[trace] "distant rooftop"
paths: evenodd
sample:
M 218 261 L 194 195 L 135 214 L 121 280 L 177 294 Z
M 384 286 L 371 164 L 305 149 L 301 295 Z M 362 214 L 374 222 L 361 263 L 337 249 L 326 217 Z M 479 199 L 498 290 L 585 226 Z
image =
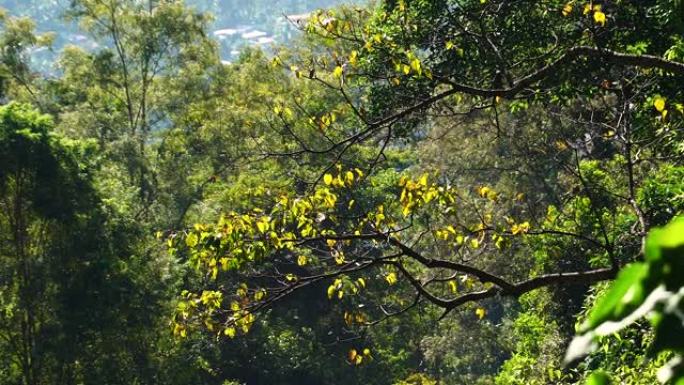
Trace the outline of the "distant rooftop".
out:
M 220 38 L 220 37 L 231 36 L 237 34 L 239 31 L 236 29 L 220 29 L 213 32 L 213 35 Z
M 241 36 L 242 38 L 247 40 L 260 38 L 268 35 L 268 33 L 262 31 L 254 30 L 254 31 L 243 33 Z

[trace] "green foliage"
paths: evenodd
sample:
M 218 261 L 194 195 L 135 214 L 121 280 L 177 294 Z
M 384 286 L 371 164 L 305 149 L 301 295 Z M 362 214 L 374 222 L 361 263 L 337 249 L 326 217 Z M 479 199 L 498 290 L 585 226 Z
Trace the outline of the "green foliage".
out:
M 646 245 L 646 262 L 636 263 L 624 269 L 608 291 L 598 300 L 588 318 L 579 331 L 585 334 L 575 338 L 569 348 L 567 360 L 572 360 L 587 351 L 593 339 L 609 335 L 626 327 L 648 314 L 655 333 L 651 346 L 654 354 L 665 351 L 674 353 L 674 357 L 659 373 L 658 377 L 663 382 L 672 381 L 677 384 L 684 376 L 680 365 L 682 350 L 681 342 L 678 337 L 684 332 L 681 327 L 682 281 L 682 250 L 684 246 L 684 219 L 678 217 L 664 228 L 654 229 L 649 235 Z

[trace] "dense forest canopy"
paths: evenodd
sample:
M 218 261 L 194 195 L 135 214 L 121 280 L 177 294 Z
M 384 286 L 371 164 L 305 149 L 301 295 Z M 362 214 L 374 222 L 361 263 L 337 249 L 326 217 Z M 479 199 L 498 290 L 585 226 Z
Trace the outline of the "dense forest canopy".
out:
M 66 2 L 0 1 L 0 81 L 0 384 L 333 384 L 342 382 L 384 385 L 480 384 L 684 384 L 684 163 L 684 2 L 677 0 L 622 1 L 512 0 L 391 0 L 343 5 L 324 1 L 70 0 Z

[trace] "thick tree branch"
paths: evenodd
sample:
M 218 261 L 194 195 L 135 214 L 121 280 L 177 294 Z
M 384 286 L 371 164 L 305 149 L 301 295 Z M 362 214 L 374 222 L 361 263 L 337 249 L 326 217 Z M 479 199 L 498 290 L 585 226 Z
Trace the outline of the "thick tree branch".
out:
M 544 287 L 553 286 L 578 285 L 586 285 L 608 280 L 613 279 L 617 273 L 616 269 L 610 268 L 603 268 L 582 272 L 575 272 L 548 274 L 526 280 L 514 285 L 508 290 L 497 287 L 493 287 L 487 290 L 468 293 L 449 301 L 448 306 L 445 307 L 445 315 L 450 311 L 466 303 L 481 300 L 499 295 L 517 297 L 528 292 Z
M 444 91 L 390 116 L 370 124 L 372 128 L 380 127 L 397 120 L 412 113 L 428 107 L 436 102 L 456 93 L 461 93 L 488 98 L 497 97 L 512 98 L 523 90 L 544 79 L 551 74 L 559 71 L 561 67 L 570 63 L 581 57 L 595 58 L 611 64 L 626 66 L 633 66 L 645 68 L 655 68 L 680 75 L 684 75 L 684 63 L 677 62 L 650 55 L 635 55 L 622 53 L 615 51 L 586 46 L 578 46 L 569 49 L 559 58 L 543 67 L 513 82 L 512 86 L 508 88 L 496 89 L 481 88 L 455 82 L 448 79 L 440 79 L 451 86 L 450 90 Z

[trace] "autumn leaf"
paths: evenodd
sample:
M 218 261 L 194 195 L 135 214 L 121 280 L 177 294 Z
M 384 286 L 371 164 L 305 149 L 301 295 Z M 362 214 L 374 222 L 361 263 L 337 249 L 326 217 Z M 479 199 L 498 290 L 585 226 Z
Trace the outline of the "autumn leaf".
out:
M 599 11 L 595 11 L 593 17 L 595 22 L 600 25 L 603 26 L 605 26 L 606 22 L 606 16 L 603 12 Z
M 664 97 L 660 96 L 656 96 L 654 99 L 653 104 L 655 108 L 657 111 L 662 113 L 663 110 L 664 112 L 666 105 L 666 100 Z
M 392 272 L 385 277 L 385 279 L 389 285 L 393 285 L 397 282 L 397 278 L 396 273 Z
M 567 3 L 563 8 L 562 12 L 563 16 L 567 16 L 566 17 L 570 15 L 573 9 L 573 7 L 572 3 Z
M 297 264 L 300 266 L 304 266 L 308 263 L 308 259 L 306 256 L 302 255 L 300 255 L 299 257 L 298 255 Z

